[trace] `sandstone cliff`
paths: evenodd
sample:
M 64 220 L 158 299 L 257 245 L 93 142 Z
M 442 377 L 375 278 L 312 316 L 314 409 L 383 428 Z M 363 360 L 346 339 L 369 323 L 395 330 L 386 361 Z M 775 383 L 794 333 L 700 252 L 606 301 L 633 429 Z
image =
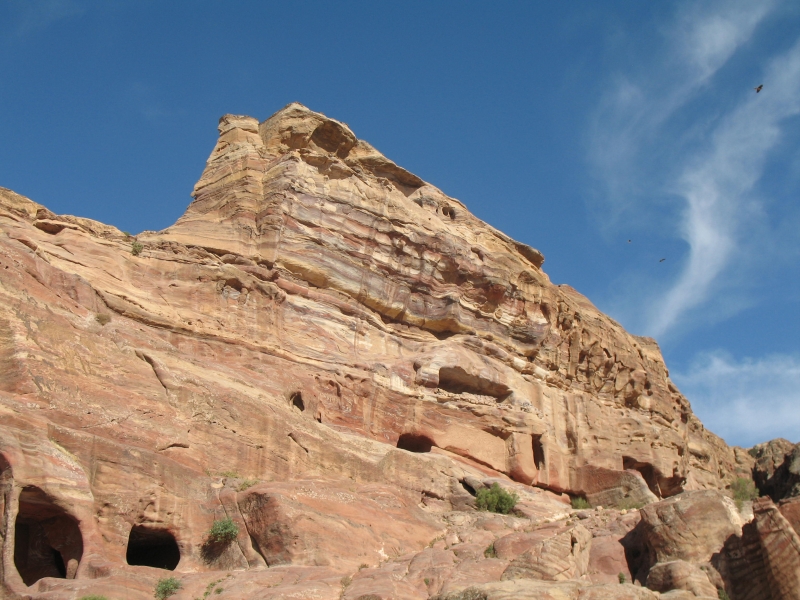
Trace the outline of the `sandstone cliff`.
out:
M 6 594 L 75 592 L 50 578 L 106 578 L 107 586 L 152 593 L 152 575 L 135 554 L 159 552 L 164 564 L 186 573 L 236 569 L 272 575 L 239 579 L 238 597 L 250 597 L 249 585 L 325 587 L 340 597 L 339 578 L 363 565 L 364 595 L 393 583 L 385 598 L 445 593 L 457 574 L 421 577 L 450 555 L 422 554 L 421 564 L 392 562 L 451 534 L 478 554 L 484 582 L 498 580 L 517 555 L 489 564 L 476 549 L 493 536 L 454 530 L 448 518 L 469 508 L 475 488 L 495 479 L 517 487 L 531 519 L 555 519 L 570 512 L 558 495 L 564 493 L 607 506 L 643 504 L 688 490 L 724 489 L 738 473 L 749 473 L 754 459 L 705 430 L 671 381 L 655 340 L 630 335 L 574 289 L 548 281 L 540 252 L 506 236 L 470 214 L 466 207 L 386 158 L 341 123 L 293 103 L 261 123 L 250 117 L 226 115 L 219 122 L 219 139 L 194 190 L 194 201 L 173 227 L 132 237 L 89 219 L 58 215 L 8 190 L 0 189 L 0 430 L 2 580 Z M 567 550 L 554 568 L 522 562 L 508 573 L 569 572 L 572 579 L 588 581 L 589 544 L 572 524 L 536 540 Z M 240 523 L 239 537 L 230 548 L 209 549 L 207 531 L 222 516 Z M 391 564 L 417 575 L 405 586 L 422 594 L 400 589 L 390 574 L 365 583 L 371 568 Z M 297 574 L 288 567 L 314 566 L 314 576 Z

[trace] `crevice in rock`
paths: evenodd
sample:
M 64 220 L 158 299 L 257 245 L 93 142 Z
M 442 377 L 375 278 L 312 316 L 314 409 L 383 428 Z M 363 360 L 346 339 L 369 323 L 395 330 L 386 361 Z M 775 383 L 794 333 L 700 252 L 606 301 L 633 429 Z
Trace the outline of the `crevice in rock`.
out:
M 142 525 L 135 525 L 131 530 L 129 537 L 126 558 L 128 565 L 148 566 L 168 570 L 175 570 L 180 560 L 180 550 L 172 533 L 166 529 L 146 527 Z
M 290 395 L 290 403 L 293 407 L 298 409 L 301 412 L 305 411 L 305 404 L 303 400 L 301 392 L 297 391 Z
M 659 484 L 659 472 L 652 464 L 638 461 L 631 457 L 623 456 L 623 468 L 626 470 L 634 470 L 639 472 L 642 476 L 651 492 L 659 498 L 663 496 Z
M 439 371 L 439 388 L 447 392 L 455 394 L 468 393 L 479 395 L 494 397 L 499 402 L 503 401 L 511 394 L 511 390 L 504 384 L 496 382 L 470 374 L 460 367 L 442 367 Z
M 19 509 L 15 524 L 14 547 L 14 563 L 21 578 L 29 586 L 44 577 L 66 578 L 70 579 L 74 578 L 83 552 L 83 540 L 77 520 L 60 507 L 38 487 L 28 486 L 22 490 L 19 500 Z
M 425 453 L 430 452 L 435 445 L 433 441 L 427 436 L 420 434 L 405 433 L 399 436 L 397 443 L 397 448 L 416 453 Z
M 544 469 L 546 464 L 544 447 L 541 440 L 542 436 L 540 435 L 533 435 L 532 438 L 533 453 L 534 457 L 534 461 L 536 468 L 540 471 Z

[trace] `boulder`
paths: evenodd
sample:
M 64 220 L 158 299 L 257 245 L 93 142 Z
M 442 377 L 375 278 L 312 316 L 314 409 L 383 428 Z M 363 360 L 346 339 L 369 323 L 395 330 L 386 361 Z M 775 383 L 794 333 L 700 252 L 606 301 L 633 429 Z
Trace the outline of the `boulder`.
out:
M 239 494 L 238 506 L 255 547 L 269 566 L 285 564 L 334 567 L 344 571 L 357 569 L 362 563 L 372 567 L 389 558 L 421 550 L 442 530 L 435 521 L 418 507 L 414 498 L 388 486 L 366 485 L 347 488 L 325 481 L 298 481 L 257 485 Z
M 680 560 L 688 562 L 702 563 L 710 561 L 713 555 L 721 550 L 730 536 L 741 536 L 743 521 L 732 500 L 716 490 L 686 492 L 668 499 L 646 506 L 640 511 L 642 518 L 640 525 L 641 533 L 650 558 L 650 564 Z
M 624 576 L 624 581 L 631 582 L 632 578 L 626 557 L 625 548 L 621 542 L 621 537 L 610 535 L 593 537 L 590 550 L 588 572 L 591 581 L 597 583 L 618 583 L 620 574 Z
M 495 551 L 499 558 L 512 558 L 511 562 L 502 575 L 502 579 L 537 579 L 555 581 L 580 578 L 587 574 L 592 536 L 581 524 L 565 528 L 550 528 L 526 534 L 511 534 L 495 542 Z
M 706 572 L 694 564 L 681 560 L 676 560 L 656 564 L 651 568 L 647 577 L 646 585 L 649 589 L 660 592 L 667 592 L 673 590 L 686 590 L 699 597 L 707 596 L 712 597 L 717 596 L 717 588 L 711 582 Z
M 800 537 L 787 520 L 769 498 L 763 497 L 754 503 L 755 522 L 767 571 L 769 585 L 773 598 L 781 600 L 800 600 Z

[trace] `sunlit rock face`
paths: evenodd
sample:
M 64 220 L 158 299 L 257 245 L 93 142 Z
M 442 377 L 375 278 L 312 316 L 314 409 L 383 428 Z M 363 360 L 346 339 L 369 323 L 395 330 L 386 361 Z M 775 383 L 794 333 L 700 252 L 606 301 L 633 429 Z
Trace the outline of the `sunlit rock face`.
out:
M 309 586 L 342 594 L 338 580 L 361 561 L 372 567 L 424 546 L 449 528 L 442 515 L 471 510 L 474 481 L 499 480 L 531 494 L 526 514 L 563 515 L 562 492 L 608 506 L 643 504 L 687 490 L 722 488 L 737 474 L 749 472 L 753 459 L 705 430 L 670 380 L 655 340 L 632 336 L 568 285 L 553 285 L 542 270 L 543 255 L 472 216 L 464 205 L 392 162 L 341 123 L 292 103 L 265 121 L 229 114 L 220 119 L 218 142 L 194 191 L 194 201 L 173 227 L 132 237 L 89 219 L 58 215 L 10 190 L 0 189 L 0 456 L 3 559 L 0 574 L 8 594 L 82 589 L 78 582 L 106 576 L 109 595 L 117 588 L 152 594 L 153 568 L 200 573 L 229 569 L 304 568 Z M 239 523 L 236 546 L 209 548 L 207 534 L 213 522 L 224 517 Z M 365 528 L 384 504 L 400 525 L 359 533 L 360 546 L 344 544 L 348 527 Z M 333 498 L 325 536 L 314 533 L 294 510 L 306 510 L 311 521 L 325 512 L 313 495 Z M 586 543 L 573 571 L 582 578 L 591 548 Z M 508 564 L 484 570 L 484 581 L 499 580 Z M 442 590 L 418 577 L 411 584 L 432 594 Z M 236 597 L 250 597 L 245 577 Z

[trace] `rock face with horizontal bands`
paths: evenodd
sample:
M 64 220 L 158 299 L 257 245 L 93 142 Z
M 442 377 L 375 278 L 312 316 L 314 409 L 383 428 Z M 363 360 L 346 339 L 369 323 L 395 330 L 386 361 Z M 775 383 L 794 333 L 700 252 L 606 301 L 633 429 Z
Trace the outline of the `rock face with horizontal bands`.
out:
M 472 511 L 471 482 L 499 481 L 520 491 L 524 529 L 567 517 L 563 492 L 614 505 L 642 504 L 687 490 L 722 488 L 754 460 L 705 430 L 671 381 L 655 341 L 630 335 L 569 286 L 552 284 L 542 270 L 543 255 L 475 218 L 464 205 L 389 160 L 339 122 L 294 103 L 264 121 L 228 114 L 219 121 L 219 139 L 194 190 L 194 201 L 173 227 L 132 237 L 90 219 L 59 215 L 9 190 L 0 189 L 0 538 L 3 593 L 71 597 L 94 589 L 152 596 L 152 583 L 172 565 L 188 587 L 211 584 L 221 568 L 243 570 L 226 584 L 240 599 L 260 594 L 259 573 L 270 565 L 268 581 L 293 593 L 342 596 L 341 578 L 361 559 L 387 593 L 433 595 L 453 581 L 482 583 L 505 572 L 510 564 L 479 551 L 495 534 L 460 529 L 458 565 L 433 564 L 407 573 L 401 586 L 395 572 L 414 562 L 399 555 L 437 545 L 435 531 L 452 531 L 451 516 Z M 214 521 L 227 517 L 239 523 L 239 536 L 224 548 L 209 547 L 207 534 Z M 402 528 L 372 522 L 381 505 Z M 579 577 L 589 551 L 588 540 L 570 573 Z M 471 580 L 469 560 L 482 563 Z M 320 496 L 300 494 L 303 485 Z

